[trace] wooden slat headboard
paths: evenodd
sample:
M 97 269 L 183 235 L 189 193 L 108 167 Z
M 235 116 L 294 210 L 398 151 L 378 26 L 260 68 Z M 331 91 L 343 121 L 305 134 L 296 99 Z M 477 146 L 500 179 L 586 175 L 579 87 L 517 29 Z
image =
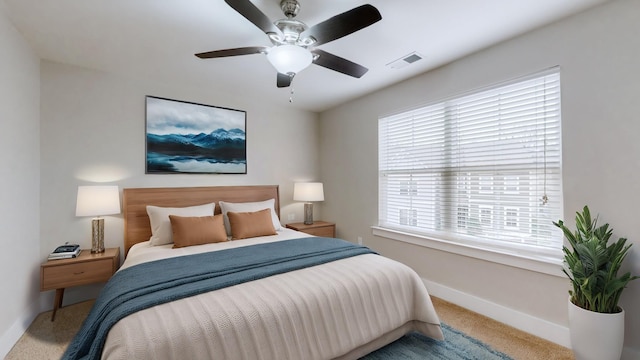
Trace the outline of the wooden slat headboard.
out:
M 233 203 L 260 201 L 275 199 L 275 211 L 280 217 L 279 190 L 278 185 L 265 185 L 263 186 L 226 186 L 204 187 L 180 187 L 158 188 L 123 188 L 124 236 L 124 249 L 126 257 L 130 248 L 137 243 L 149 240 L 151 233 L 150 223 L 146 209 L 147 205 L 166 207 L 184 207 L 216 202 L 215 214 L 221 213 L 218 201 L 235 202 Z

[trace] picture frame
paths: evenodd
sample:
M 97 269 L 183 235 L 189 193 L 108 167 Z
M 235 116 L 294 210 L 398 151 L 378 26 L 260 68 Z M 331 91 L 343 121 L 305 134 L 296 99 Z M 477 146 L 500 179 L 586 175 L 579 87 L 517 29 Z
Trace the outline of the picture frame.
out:
M 145 168 L 146 174 L 247 174 L 246 143 L 246 111 L 152 96 L 146 96 L 146 139 L 145 146 L 146 164 Z

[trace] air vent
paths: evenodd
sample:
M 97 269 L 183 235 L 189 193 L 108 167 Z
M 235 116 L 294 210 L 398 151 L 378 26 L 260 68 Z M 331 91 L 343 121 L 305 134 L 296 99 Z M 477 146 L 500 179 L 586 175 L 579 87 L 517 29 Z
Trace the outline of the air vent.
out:
M 387 66 L 393 69 L 399 69 L 411 64 L 422 59 L 423 58 L 420 54 L 416 52 L 412 52 L 412 53 L 406 55 L 386 65 Z

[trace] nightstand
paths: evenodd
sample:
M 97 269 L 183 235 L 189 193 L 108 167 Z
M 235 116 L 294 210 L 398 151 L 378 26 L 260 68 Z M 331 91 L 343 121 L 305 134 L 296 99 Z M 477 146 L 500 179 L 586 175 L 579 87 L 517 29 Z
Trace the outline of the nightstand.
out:
M 291 223 L 286 225 L 286 227 L 294 230 L 306 233 L 312 235 L 323 237 L 335 237 L 335 223 L 328 222 L 322 221 L 314 221 L 314 223 L 309 225 L 302 223 Z
M 81 251 L 78 257 L 69 259 L 50 260 L 41 265 L 41 291 L 51 290 L 55 289 L 56 291 L 52 316 L 51 321 L 54 321 L 57 309 L 61 308 L 65 288 L 70 287 L 101 282 L 106 282 L 116 271 L 120 265 L 120 253 L 119 248 L 106 248 L 105 252 L 93 254 L 87 249 Z

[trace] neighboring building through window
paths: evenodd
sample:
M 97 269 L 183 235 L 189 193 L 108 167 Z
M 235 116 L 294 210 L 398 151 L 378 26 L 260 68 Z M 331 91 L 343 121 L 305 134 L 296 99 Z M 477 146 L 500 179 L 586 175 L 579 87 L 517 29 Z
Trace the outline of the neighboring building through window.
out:
M 509 249 L 520 254 L 547 254 L 553 257 L 561 257 L 562 235 L 552 223 L 562 217 L 561 167 L 561 106 L 559 69 L 555 68 L 542 73 L 502 85 L 379 119 L 379 227 L 453 242 L 478 245 L 491 249 Z

